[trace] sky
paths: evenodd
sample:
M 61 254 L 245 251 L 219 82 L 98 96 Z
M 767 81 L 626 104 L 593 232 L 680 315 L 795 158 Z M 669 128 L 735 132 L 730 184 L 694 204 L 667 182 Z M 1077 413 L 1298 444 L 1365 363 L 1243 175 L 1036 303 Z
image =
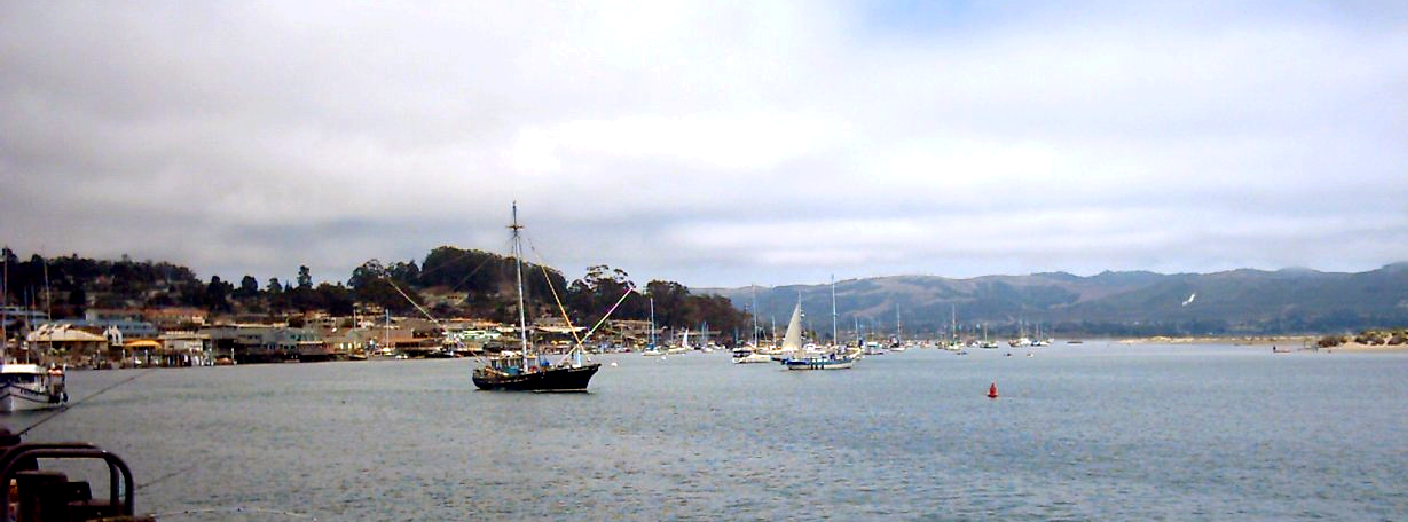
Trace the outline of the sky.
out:
M 18 253 L 170 261 L 209 276 L 294 279 L 301 264 L 319 281 L 345 281 L 363 261 L 411 261 L 444 244 L 508 254 L 510 207 L 517 200 L 530 260 L 559 268 L 571 280 L 600 263 L 626 271 L 638 285 L 657 278 L 696 287 L 824 283 L 828 280 L 899 275 L 975 276 L 1053 271 L 1090 275 L 1106 270 L 1208 272 L 1241 268 L 1361 271 L 1408 259 L 1408 2 L 1108 2 L 850 1 L 526 2 L 0 2 L 0 241 Z

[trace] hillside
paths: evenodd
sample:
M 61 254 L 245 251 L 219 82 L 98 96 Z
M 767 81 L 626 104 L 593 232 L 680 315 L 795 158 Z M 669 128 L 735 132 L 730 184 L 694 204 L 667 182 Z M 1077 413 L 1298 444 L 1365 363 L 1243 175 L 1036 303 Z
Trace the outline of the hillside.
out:
M 986 323 L 994 336 L 1011 335 L 1025 325 L 1030 332 L 1038 326 L 1060 335 L 1243 334 L 1315 332 L 1336 332 L 1408 324 L 1408 263 L 1395 263 L 1373 271 L 1354 273 L 1326 272 L 1304 269 L 1266 271 L 1245 269 L 1203 274 L 1160 274 L 1146 271 L 1106 272 L 1087 277 L 1061 272 L 1037 273 L 1025 276 L 991 276 L 963 279 L 923 276 L 900 276 L 836 281 L 835 291 L 839 329 L 848 332 L 859 326 L 864 330 L 894 333 L 897 315 L 904 333 L 948 331 L 951 310 L 962 330 L 973 330 Z M 831 326 L 831 286 L 823 284 L 774 287 L 698 288 L 695 293 L 723 295 L 741 309 L 756 310 L 765 330 L 773 318 L 783 321 L 800 295 L 812 327 L 826 332 Z

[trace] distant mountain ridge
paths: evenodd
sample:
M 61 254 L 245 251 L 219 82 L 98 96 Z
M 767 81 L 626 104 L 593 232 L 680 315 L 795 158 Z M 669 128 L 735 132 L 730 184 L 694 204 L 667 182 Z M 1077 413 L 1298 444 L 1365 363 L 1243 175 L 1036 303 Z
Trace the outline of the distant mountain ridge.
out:
M 1088 277 L 1062 272 L 1043 272 L 1022 276 L 988 276 L 960 279 L 931 276 L 895 276 L 837 281 L 835 286 L 838 330 L 894 333 L 897 317 L 906 339 L 917 332 L 924 338 L 948 332 L 951 309 L 962 331 L 974 331 L 985 323 L 993 335 L 1013 335 L 1023 329 L 1033 333 L 1037 326 L 1060 335 L 1185 335 L 1337 332 L 1408 325 L 1408 261 L 1365 272 L 1325 272 L 1303 268 L 1273 270 L 1240 269 L 1220 272 L 1163 274 L 1146 271 L 1108 271 Z M 831 287 L 827 284 L 772 287 L 698 288 L 694 293 L 723 295 L 741 309 L 756 310 L 765 331 L 772 319 L 787 316 L 800 295 L 811 328 L 829 335 L 831 327 Z

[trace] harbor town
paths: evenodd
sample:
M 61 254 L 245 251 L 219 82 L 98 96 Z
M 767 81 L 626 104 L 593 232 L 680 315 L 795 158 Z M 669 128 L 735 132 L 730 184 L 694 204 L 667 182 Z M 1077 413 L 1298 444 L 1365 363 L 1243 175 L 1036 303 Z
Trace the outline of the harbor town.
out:
M 425 318 L 392 316 L 376 309 L 369 309 L 366 316 L 334 317 L 321 312 L 281 317 L 272 322 L 269 317 L 209 316 L 205 311 L 191 308 L 143 309 L 90 309 L 82 318 L 47 320 L 42 312 L 11 307 L 3 311 L 9 338 L 4 349 L 7 359 L 68 367 L 72 369 L 111 369 L 269 363 L 355 361 L 373 358 L 420 358 L 457 357 L 497 353 L 514 344 L 519 335 L 517 326 L 483 319 L 461 318 L 435 321 Z M 648 321 L 614 320 L 599 332 L 589 350 L 597 353 L 628 351 L 644 345 L 650 337 Z M 585 327 L 565 325 L 561 319 L 543 318 L 527 327 L 530 340 L 549 351 L 565 351 Z

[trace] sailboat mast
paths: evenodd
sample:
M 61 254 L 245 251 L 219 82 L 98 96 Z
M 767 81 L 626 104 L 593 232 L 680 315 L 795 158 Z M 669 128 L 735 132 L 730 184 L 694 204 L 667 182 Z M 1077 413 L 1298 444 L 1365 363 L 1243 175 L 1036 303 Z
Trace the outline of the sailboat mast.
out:
M 520 324 L 520 345 L 522 357 L 526 366 L 528 355 L 528 342 L 526 326 L 526 315 L 522 276 L 522 251 L 519 231 L 524 227 L 518 224 L 516 200 L 512 204 L 512 222 L 509 227 L 512 232 L 512 246 L 515 263 L 517 283 L 518 305 Z
M 8 255 L 0 254 L 0 267 L 3 267 L 3 274 L 0 274 L 0 363 L 3 363 L 7 355 L 8 341 L 8 336 L 7 325 L 9 316 L 8 309 Z
M 896 343 L 902 343 L 902 335 L 900 317 L 900 309 L 899 304 L 900 303 L 896 302 Z
M 758 337 L 758 326 L 757 317 L 758 311 L 756 295 L 756 285 L 754 285 L 751 290 L 752 290 L 752 329 L 751 336 L 752 344 L 755 349 L 759 346 Z
M 956 311 L 955 307 L 951 302 L 951 336 L 954 341 L 957 341 L 959 337 L 956 326 Z
M 50 295 L 50 285 L 47 258 L 44 258 L 43 270 L 44 284 L 45 318 L 46 324 L 50 324 L 53 322 L 52 313 L 52 303 Z M 54 353 L 53 336 L 52 330 L 48 337 L 48 346 L 45 357 Z M 26 363 L 34 362 L 30 360 L 30 351 L 26 349 L 25 353 Z M 41 364 L 43 357 L 41 355 Z
M 653 304 L 653 296 L 650 300 L 650 321 L 649 344 L 648 348 L 653 349 L 656 347 L 656 338 L 655 315 Z
M 834 274 L 831 277 L 831 289 L 833 324 L 833 329 L 832 344 L 836 346 L 839 342 L 837 330 L 837 311 Z

